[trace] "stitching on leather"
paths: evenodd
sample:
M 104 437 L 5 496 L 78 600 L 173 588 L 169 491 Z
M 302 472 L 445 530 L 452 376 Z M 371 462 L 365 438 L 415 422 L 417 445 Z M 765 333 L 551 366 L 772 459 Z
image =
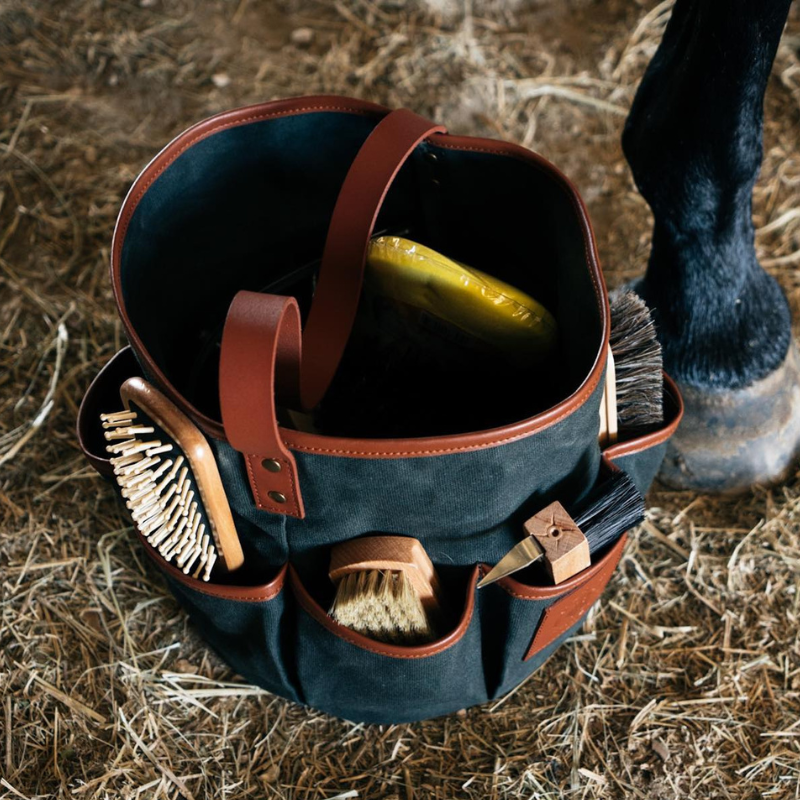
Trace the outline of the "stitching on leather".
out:
M 636 446 L 629 449 L 624 448 L 627 443 L 622 443 L 619 445 L 614 445 L 603 451 L 603 455 L 607 456 L 613 462 L 615 459 L 637 454 L 653 448 L 667 441 L 671 437 L 672 433 L 668 428 L 657 437 L 654 437 L 644 444 L 640 446 Z M 613 451 L 618 447 L 620 448 L 618 452 Z
M 552 600 L 558 602 L 570 594 L 583 588 L 586 584 L 597 576 L 608 565 L 604 562 L 613 554 L 616 544 L 597 564 L 592 565 L 594 569 L 591 573 L 582 577 L 582 579 L 571 588 L 566 588 L 563 594 L 554 593 L 549 595 L 536 597 L 518 592 L 508 587 L 502 582 L 498 584 L 508 595 L 520 600 L 529 601 L 543 601 Z M 612 574 L 620 560 L 624 551 L 624 543 L 620 550 L 616 562 L 611 570 Z M 481 566 L 481 575 L 485 574 L 482 566 Z M 626 532 L 623 537 L 627 536 Z
M 563 594 L 555 593 L 536 597 L 531 595 L 520 593 L 509 588 L 501 583 L 500 586 L 507 594 L 517 599 L 528 601 L 541 601 L 553 600 L 557 602 L 584 587 L 586 583 L 592 580 L 601 571 L 602 567 L 598 565 L 598 569 L 591 573 L 583 577 L 583 579 L 571 588 L 567 588 Z
M 246 455 L 245 460 L 252 490 L 254 490 L 256 502 L 259 507 L 263 507 L 261 500 L 259 491 L 253 468 L 252 469 L 251 458 L 256 457 L 251 455 Z
M 363 451 L 315 447 L 293 443 L 285 440 L 285 444 L 293 450 L 304 452 L 316 452 L 341 455 L 364 456 L 392 456 L 397 457 L 418 455 L 439 454 L 485 449 L 528 437 L 547 429 L 579 410 L 588 400 L 598 385 L 600 378 L 599 372 L 597 378 L 587 386 L 587 398 L 579 404 L 578 408 L 566 410 L 549 421 L 537 427 L 533 430 L 523 432 L 499 439 L 492 439 L 488 442 L 449 448 L 445 448 L 404 451 Z
M 172 165 L 185 151 L 198 142 L 215 133 L 250 122 L 262 121 L 271 117 L 288 116 L 315 111 L 326 111 L 354 113 L 366 116 L 370 115 L 371 111 L 347 106 L 309 106 L 252 115 L 221 123 L 195 135 L 183 144 L 165 164 L 161 166 L 149 180 L 144 184 L 131 201 L 132 205 L 126 215 L 120 231 L 120 251 L 131 219 L 143 195 L 168 167 Z
M 636 438 L 632 440 L 611 445 L 603 451 L 603 455 L 612 461 L 616 459 L 640 453 L 662 444 L 669 440 L 677 428 L 681 418 L 679 410 L 673 419 L 661 429 Z M 671 387 L 667 387 L 671 392 Z
M 538 597 L 534 597 L 516 592 L 501 585 L 501 588 L 509 595 L 517 599 L 528 601 L 541 601 L 554 600 L 556 603 L 565 598 L 574 592 L 580 589 L 590 580 L 595 577 L 599 573 L 595 572 L 571 589 L 568 589 L 563 595 L 556 594 Z
M 546 430 L 577 411 L 588 401 L 600 382 L 601 369 L 586 387 L 586 396 L 584 400 L 576 402 L 578 407 L 565 410 L 551 420 L 538 424 L 532 429 L 510 436 L 498 439 L 493 438 L 486 442 L 462 445 L 449 448 L 428 448 L 420 450 L 356 450 L 336 448 L 317 447 L 299 444 L 288 439 L 283 440 L 284 444 L 293 451 L 349 456 L 375 456 L 400 457 L 422 455 L 432 455 L 471 451 L 487 449 L 531 436 Z M 219 438 L 216 432 L 198 420 L 198 424 L 208 435 Z M 196 421 L 196 413 L 187 409 L 187 413 Z
M 526 661 L 550 645 L 571 626 L 560 631 L 547 641 L 538 644 L 543 627 L 548 621 L 554 620 L 554 627 L 562 626 L 564 619 L 574 615 L 577 608 L 577 616 L 574 621 L 575 625 L 602 596 L 621 560 L 624 550 L 623 546 L 612 562 L 597 571 L 590 580 L 583 583 L 548 606 L 542 615 L 530 645 L 523 658 Z M 557 607 L 576 592 L 586 588 L 592 580 L 602 576 L 605 568 L 608 568 L 607 579 L 589 593 L 590 599 L 584 598 L 579 600 L 578 605 L 567 609 Z
M 293 509 L 296 516 L 300 517 L 300 512 L 299 503 L 297 497 L 297 489 L 294 475 L 295 465 L 288 459 L 280 459 L 285 463 L 288 473 L 291 486 L 292 499 Z
M 299 504 L 296 498 L 296 486 L 292 466 L 286 459 L 278 459 L 286 465 L 291 485 L 292 503 L 289 508 L 282 508 L 274 504 L 268 504 L 262 501 L 258 487 L 258 483 L 251 463 L 251 459 L 257 459 L 260 457 L 256 454 L 245 455 L 245 460 L 248 472 L 251 482 L 251 486 L 255 494 L 256 504 L 259 509 L 283 515 L 288 515 L 300 518 L 300 513 Z
M 373 450 L 365 451 L 319 447 L 297 444 L 288 439 L 283 440 L 285 445 L 294 451 L 323 453 L 333 455 L 356 456 L 384 456 L 397 458 L 407 456 L 443 454 L 487 449 L 534 435 L 547 429 L 578 410 L 585 404 L 600 382 L 601 370 L 586 387 L 586 396 L 584 400 L 576 400 L 577 408 L 568 409 L 547 422 L 537 423 L 535 428 L 508 437 L 475 444 L 467 444 L 449 448 L 414 450 L 407 451 L 393 450 L 389 451 Z M 161 381 L 159 385 L 198 425 L 206 434 L 222 441 L 227 441 L 221 425 L 215 424 L 212 420 L 208 423 L 199 419 L 197 411 L 167 382 Z
M 245 602 L 262 602 L 274 599 L 281 593 L 284 587 L 283 580 L 277 590 L 261 595 L 235 595 L 224 593 L 219 593 L 198 588 L 181 580 L 176 576 L 166 573 L 172 578 L 186 586 L 193 591 L 217 599 L 242 601 Z

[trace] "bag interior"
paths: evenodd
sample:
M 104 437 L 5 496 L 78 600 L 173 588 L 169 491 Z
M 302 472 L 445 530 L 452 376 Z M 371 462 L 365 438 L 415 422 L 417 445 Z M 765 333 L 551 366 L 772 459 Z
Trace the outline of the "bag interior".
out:
M 320 434 L 377 438 L 440 435 L 481 430 L 529 418 L 571 395 L 587 376 L 601 347 L 603 335 L 598 294 L 587 260 L 587 232 L 569 191 L 546 167 L 506 155 L 438 147 L 426 142 L 418 147 L 398 174 L 380 213 L 375 232 L 403 235 L 498 278 L 530 294 L 555 316 L 559 331 L 557 353 L 534 369 L 522 370 L 477 359 L 473 364 L 385 365 L 385 353 L 370 351 L 369 337 L 351 341 L 334 382 L 311 423 Z M 295 295 L 306 315 L 332 211 L 347 170 L 377 121 L 373 117 L 341 112 L 315 112 L 275 118 L 221 130 L 186 149 L 148 188 L 132 215 L 123 243 L 119 270 L 124 307 L 146 350 L 173 385 L 195 407 L 210 418 L 220 419 L 217 374 L 221 336 L 228 305 L 241 289 Z

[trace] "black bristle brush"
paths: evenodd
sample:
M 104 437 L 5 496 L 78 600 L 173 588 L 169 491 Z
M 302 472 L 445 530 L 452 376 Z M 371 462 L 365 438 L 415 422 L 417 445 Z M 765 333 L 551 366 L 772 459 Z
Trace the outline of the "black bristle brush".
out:
M 576 525 L 587 537 L 592 555 L 614 543 L 622 533 L 634 527 L 644 519 L 645 509 L 644 498 L 626 472 L 617 469 L 606 480 L 596 486 L 571 513 Z
M 609 345 L 613 357 L 609 366 L 614 385 L 611 394 L 616 394 L 616 402 L 607 402 L 607 413 L 611 418 L 616 404 L 616 422 L 619 429 L 629 435 L 641 434 L 662 423 L 664 418 L 663 403 L 662 348 L 657 338 L 655 325 L 650 310 L 642 299 L 633 291 L 622 289 L 610 294 L 611 328 Z M 613 442 L 616 437 L 614 420 L 610 419 L 607 426 L 601 424 L 601 430 L 605 429 L 608 443 Z
M 540 559 L 544 559 L 548 572 L 554 583 L 559 584 L 590 566 L 592 556 L 617 541 L 621 535 L 644 519 L 644 499 L 629 476 L 621 471 L 616 471 L 588 494 L 585 499 L 569 513 L 560 503 L 554 502 L 524 523 L 526 537 L 502 558 L 497 564 L 479 583 L 479 588 L 488 585 L 532 564 Z

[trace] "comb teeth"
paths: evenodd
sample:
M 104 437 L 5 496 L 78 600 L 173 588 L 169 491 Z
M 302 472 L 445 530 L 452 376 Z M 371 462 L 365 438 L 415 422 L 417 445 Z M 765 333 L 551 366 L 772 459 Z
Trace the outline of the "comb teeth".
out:
M 167 562 L 171 562 L 185 573 L 208 582 L 218 555 L 215 545 L 204 524 L 188 464 L 175 445 L 155 438 L 155 427 L 140 423 L 136 410 L 126 410 L 100 416 L 116 481 L 137 528 L 150 544 Z

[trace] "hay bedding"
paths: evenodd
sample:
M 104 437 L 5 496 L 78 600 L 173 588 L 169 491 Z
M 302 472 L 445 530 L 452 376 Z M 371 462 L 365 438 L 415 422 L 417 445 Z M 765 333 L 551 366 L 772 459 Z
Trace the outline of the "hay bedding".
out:
M 787 798 L 800 796 L 800 668 L 797 573 L 800 556 L 800 482 L 724 500 L 654 488 L 647 522 L 634 535 L 617 577 L 581 633 L 520 689 L 494 706 L 423 724 L 379 728 L 349 725 L 299 708 L 242 683 L 202 645 L 152 569 L 146 565 L 110 490 L 85 466 L 72 434 L 77 405 L 90 378 L 122 342 L 106 273 L 112 224 L 122 196 L 139 169 L 166 140 L 195 120 L 225 108 L 292 93 L 343 92 L 415 108 L 467 133 L 504 136 L 535 148 L 563 167 L 578 183 L 590 206 L 611 285 L 640 273 L 648 253 L 649 217 L 622 159 L 618 137 L 633 91 L 667 18 L 670 3 L 429 1 L 415 6 L 387 0 L 188 2 L 157 0 L 74 0 L 60 3 L 3 0 L 0 7 L 0 555 L 2 594 L 0 633 L 0 797 L 151 798 L 557 798 Z M 797 313 L 800 254 L 800 158 L 796 141 L 800 111 L 800 12 L 795 5 L 767 97 L 766 159 L 754 200 L 760 256 L 781 281 Z

